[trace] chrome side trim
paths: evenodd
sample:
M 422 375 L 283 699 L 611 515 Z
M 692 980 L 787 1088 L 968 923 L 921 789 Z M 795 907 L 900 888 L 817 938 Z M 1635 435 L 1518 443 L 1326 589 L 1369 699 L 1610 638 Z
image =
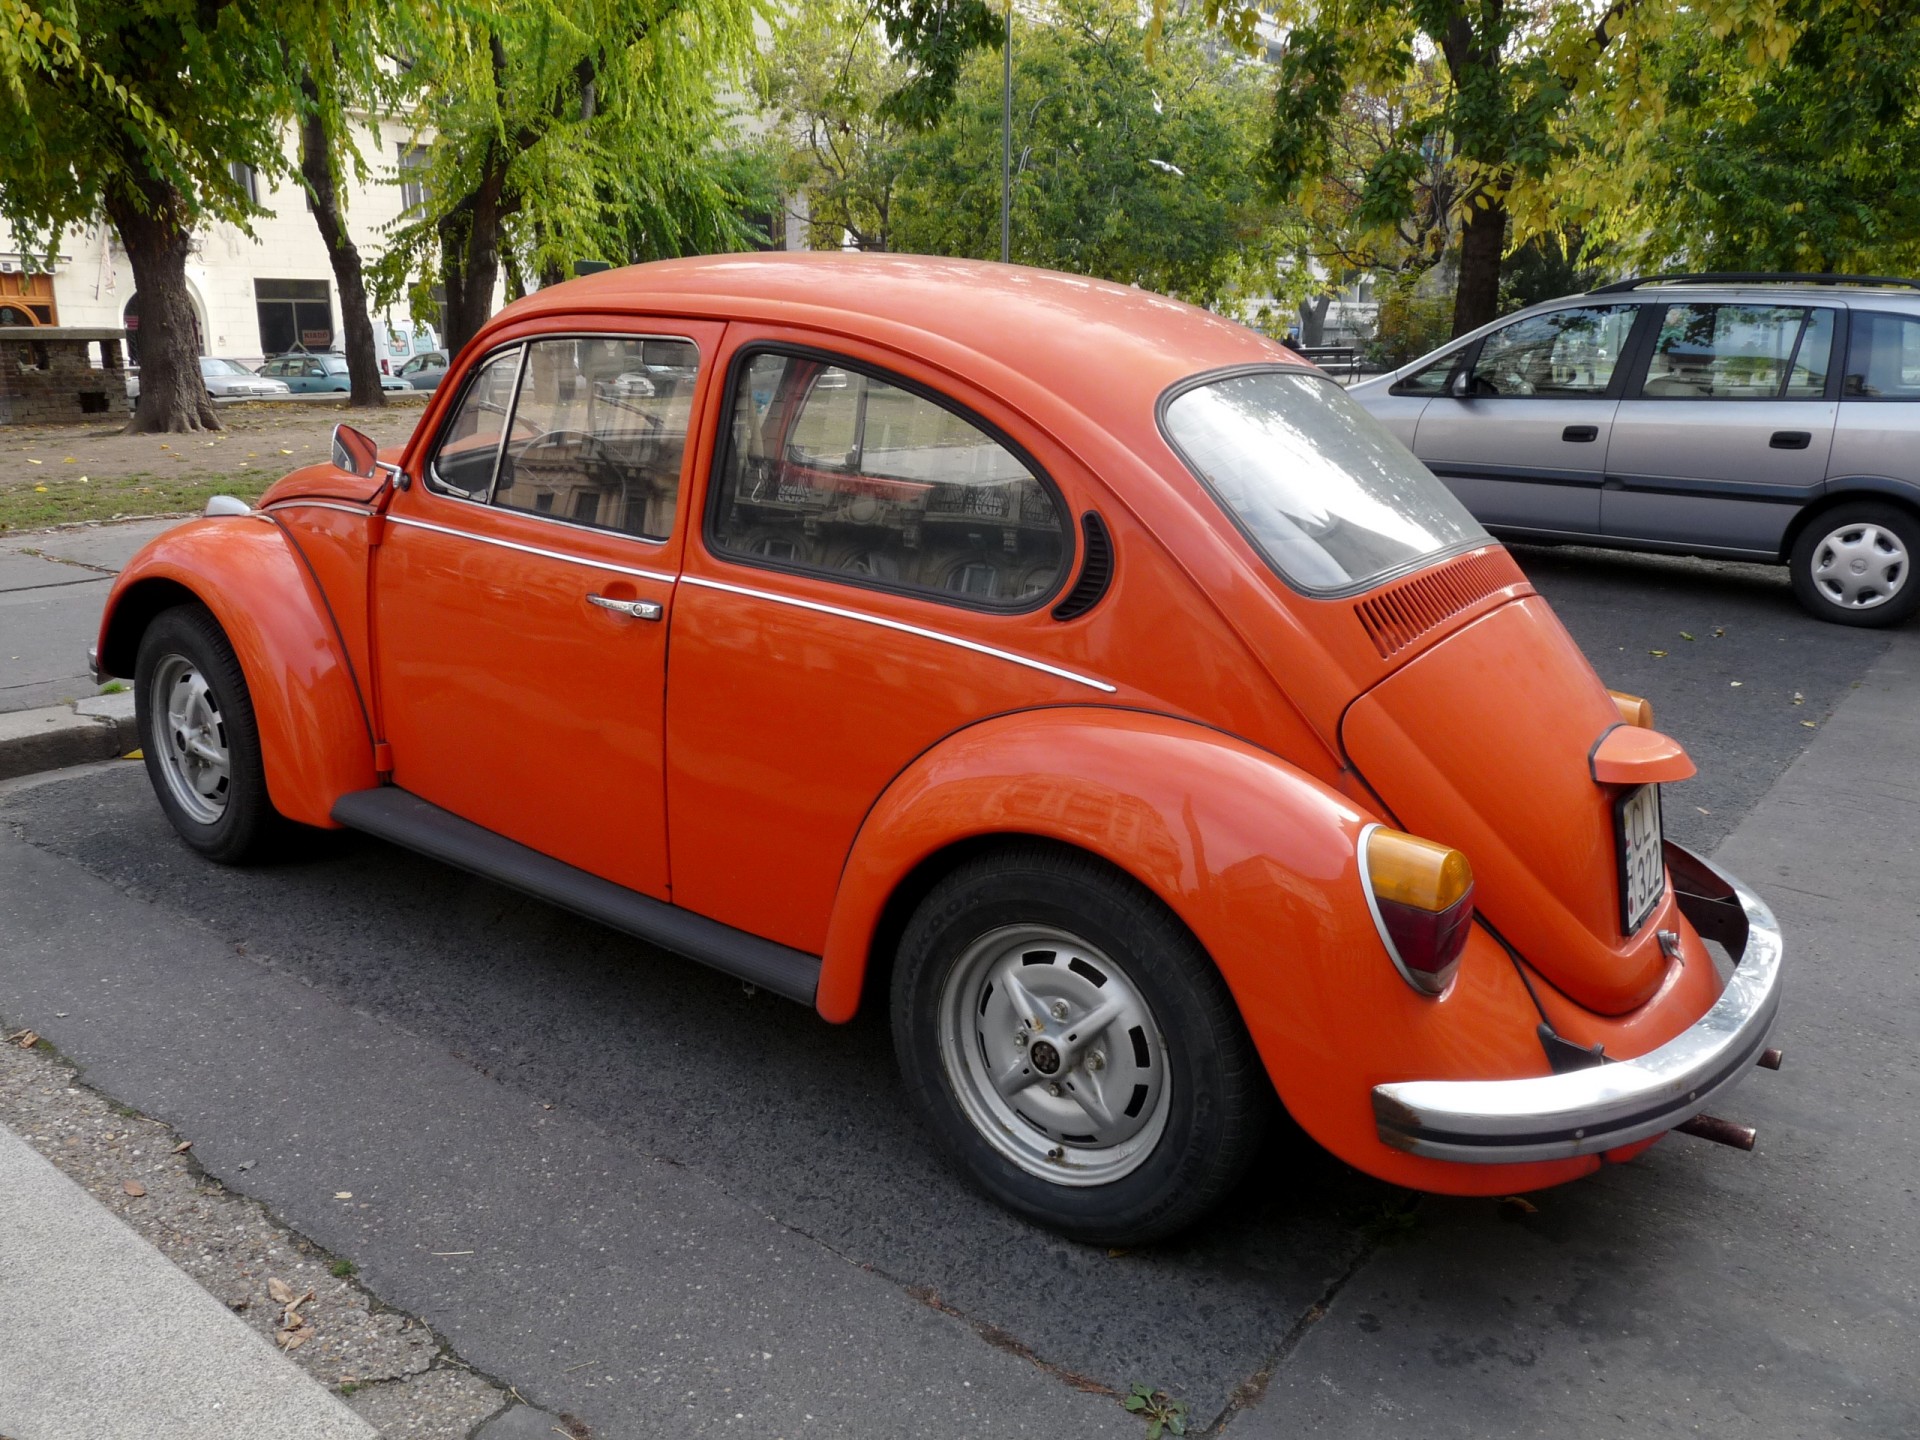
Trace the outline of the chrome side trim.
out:
M 757 599 L 867 624 L 949 645 L 1032 669 L 1106 693 L 1115 693 L 1117 686 L 1045 662 L 946 633 L 859 611 L 697 576 L 686 575 L 681 577 L 684 584 Z
M 1709 861 L 1687 857 L 1724 883 L 1745 916 L 1746 939 L 1724 991 L 1706 1014 L 1686 1031 L 1645 1055 L 1563 1074 L 1501 1081 L 1404 1081 L 1374 1086 L 1373 1105 L 1379 1139 L 1388 1146 L 1425 1157 L 1480 1165 L 1557 1160 L 1601 1152 L 1666 1132 L 1706 1109 L 1716 1095 L 1739 1082 L 1755 1064 L 1778 1014 L 1784 942 L 1776 919 L 1761 898 Z M 1691 900 L 1714 904 L 1713 898 L 1681 894 L 1683 910 Z
M 648 579 L 667 584 L 674 584 L 675 577 L 669 574 L 597 560 L 498 538 L 473 533 L 389 513 L 387 517 L 390 524 L 423 530 L 541 557 L 575 564 L 590 569 Z
M 311 500 L 291 498 L 263 507 L 267 513 L 274 513 L 284 509 L 301 508 L 318 508 L 367 517 L 375 513 L 369 509 L 329 501 Z

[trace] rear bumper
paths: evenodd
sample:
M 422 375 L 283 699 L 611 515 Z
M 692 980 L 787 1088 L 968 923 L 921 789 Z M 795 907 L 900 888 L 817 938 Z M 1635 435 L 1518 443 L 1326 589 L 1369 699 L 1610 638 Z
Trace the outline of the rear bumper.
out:
M 1668 841 L 1665 857 L 1681 911 L 1702 935 L 1721 942 L 1736 961 L 1722 995 L 1701 1019 L 1684 1032 L 1646 1055 L 1567 1073 L 1525 1079 L 1490 1081 L 1404 1081 L 1375 1086 L 1373 1102 L 1379 1139 L 1388 1146 L 1425 1157 L 1480 1165 L 1559 1160 L 1603 1152 L 1663 1133 L 1705 1110 L 1716 1095 L 1736 1084 L 1756 1062 L 1778 1013 L 1783 946 L 1778 924 L 1761 898 L 1713 864 Z

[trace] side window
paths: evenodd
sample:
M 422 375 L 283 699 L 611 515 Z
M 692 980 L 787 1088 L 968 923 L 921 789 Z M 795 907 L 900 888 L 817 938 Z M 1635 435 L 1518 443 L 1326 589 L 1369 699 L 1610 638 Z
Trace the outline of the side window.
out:
M 1392 388 L 1395 394 L 1413 396 L 1438 396 L 1446 393 L 1447 384 L 1453 369 L 1460 359 L 1464 347 L 1456 347 L 1400 381 Z
M 947 406 L 854 368 L 810 356 L 755 352 L 736 370 L 729 435 L 710 507 L 709 542 L 721 552 L 1004 609 L 1024 608 L 1057 589 L 1070 559 L 1061 509 L 1051 492 L 1023 459 Z
M 1920 317 L 1857 311 L 1853 314 L 1843 396 L 1852 399 L 1920 401 Z
M 1634 305 L 1579 307 L 1530 316 L 1495 331 L 1484 338 L 1472 372 L 1472 395 L 1492 397 L 1598 398 L 1606 393 L 1632 328 L 1635 311 Z
M 508 423 L 521 356 L 521 347 L 516 344 L 488 358 L 473 374 L 441 435 L 426 474 L 430 488 L 484 501 L 492 480 Z
M 495 506 L 566 519 L 585 525 L 658 539 L 671 533 L 689 424 L 699 352 L 683 339 L 570 338 L 532 341 L 513 414 L 513 426 L 492 494 Z
M 1711 399 L 1819 398 L 1824 393 L 1833 345 L 1833 311 L 1802 306 L 1683 304 L 1664 308 L 1642 390 L 1644 398 Z

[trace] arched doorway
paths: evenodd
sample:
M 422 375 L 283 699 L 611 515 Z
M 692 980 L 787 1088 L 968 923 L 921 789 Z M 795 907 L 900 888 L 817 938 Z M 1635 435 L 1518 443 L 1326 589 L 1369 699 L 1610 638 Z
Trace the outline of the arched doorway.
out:
M 135 366 L 140 365 L 140 297 L 137 290 L 128 300 L 123 310 L 123 324 L 128 333 L 126 343 L 128 364 Z M 197 307 L 189 296 L 194 318 L 194 348 L 196 354 L 204 355 L 206 351 L 203 334 Z
M 25 306 L 0 300 L 0 327 L 11 326 L 35 326 L 38 322 L 32 311 Z

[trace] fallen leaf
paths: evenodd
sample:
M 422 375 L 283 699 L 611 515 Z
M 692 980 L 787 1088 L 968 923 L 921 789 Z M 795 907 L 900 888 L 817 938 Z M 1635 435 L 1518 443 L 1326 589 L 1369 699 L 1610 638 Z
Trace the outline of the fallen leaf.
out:
M 275 1302 L 284 1305 L 292 1303 L 293 1299 L 293 1290 L 278 1278 L 270 1277 L 267 1283 L 268 1294 Z
M 291 449 L 283 448 L 278 452 L 284 455 L 290 455 L 294 453 Z
M 348 1191 L 343 1191 L 339 1192 L 335 1192 L 334 1198 L 337 1200 L 347 1200 L 353 1198 L 352 1192 Z
M 1704 807 L 1696 806 L 1696 810 L 1703 815 L 1710 815 L 1711 811 Z
M 128 1196 L 135 1198 L 144 1197 L 147 1193 L 146 1189 L 140 1182 L 133 1180 L 124 1180 L 122 1184 L 122 1188 Z
M 302 1329 L 306 1324 L 306 1319 L 290 1307 L 283 1318 L 286 1329 Z
M 1734 688 L 1740 688 L 1744 683 L 1738 680 L 1730 682 L 1730 686 Z
M 1725 627 L 1715 627 L 1712 632 L 1714 638 L 1722 638 L 1725 634 Z
M 1691 633 L 1682 631 L 1684 632 L 1679 632 L 1682 639 L 1690 642 L 1694 641 L 1695 637 Z
M 1804 728 L 1817 728 L 1816 722 L 1806 721 L 1801 722 Z
M 48 493 L 48 488 L 44 485 L 36 485 L 34 488 L 36 493 Z
M 29 1029 L 19 1032 L 10 1039 L 22 1049 L 32 1049 L 40 1038 L 36 1032 Z
M 1523 1197 L 1516 1195 L 1501 1198 L 1499 1203 L 1504 1217 L 1513 1218 L 1538 1213 L 1538 1207 Z
M 122 758 L 129 760 L 144 760 L 144 749 L 136 748 L 126 753 Z
M 1801 692 L 1797 691 L 1793 693 L 1791 704 L 1799 705 L 1804 703 L 1804 697 Z
M 193 1143 L 191 1140 L 184 1140 L 175 1146 L 172 1153 L 177 1154 L 183 1153 L 190 1149 Z
M 1649 654 L 1655 658 L 1666 658 L 1668 654 L 1667 651 L 1659 649 L 1649 650 Z
M 38 466 L 39 465 L 43 465 L 44 462 L 38 459 L 28 458 L 27 463 Z
M 77 463 L 76 457 L 69 456 L 68 457 L 64 457 L 62 463 L 72 464 Z
M 311 1332 L 306 1330 L 287 1332 L 283 1337 L 284 1348 L 289 1351 L 296 1349 L 307 1341 L 311 1336 Z
M 1110 1248 L 1107 1252 L 1108 1258 L 1121 1258 L 1130 1254 L 1130 1250 L 1126 1248 Z

